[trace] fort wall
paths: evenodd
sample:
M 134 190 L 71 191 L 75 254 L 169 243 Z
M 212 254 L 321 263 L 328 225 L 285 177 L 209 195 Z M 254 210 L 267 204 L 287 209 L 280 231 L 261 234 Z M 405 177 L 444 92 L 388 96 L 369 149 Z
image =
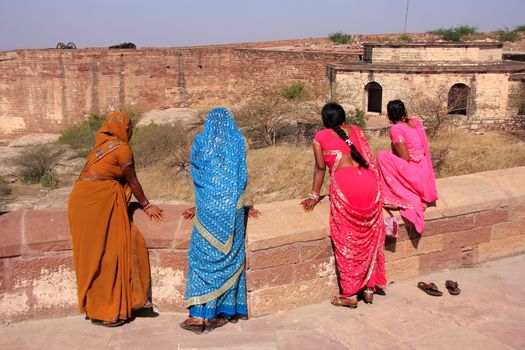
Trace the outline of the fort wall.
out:
M 351 62 L 359 60 L 357 54 L 327 52 L 293 52 L 225 46 L 206 46 L 208 47 L 124 49 L 119 50 L 98 48 L 70 50 L 47 49 L 0 52 L 0 138 L 9 138 L 35 132 L 58 132 L 73 123 L 83 120 L 92 113 L 98 113 L 122 107 L 134 107 L 144 111 L 171 107 L 206 106 L 213 104 L 230 104 L 260 94 L 263 90 L 300 80 L 312 84 L 324 82 L 326 65 L 333 62 Z
M 525 167 L 520 167 L 454 177 L 438 179 L 439 202 L 426 211 L 426 228 L 421 238 L 411 235 L 403 227 L 398 239 L 386 238 L 386 267 L 388 280 L 392 282 L 435 271 L 471 266 L 478 263 L 525 252 Z M 246 244 L 246 268 L 250 316 L 257 317 L 304 305 L 326 301 L 338 292 L 337 281 L 328 224 L 329 204 L 325 198 L 312 213 L 304 213 L 297 200 L 258 205 L 264 216 L 248 221 Z M 0 216 L 0 319 L 6 321 L 73 315 L 78 314 L 75 278 L 66 209 L 44 209 L 8 212 Z M 166 220 L 159 223 L 149 221 L 141 211 L 134 213 L 134 221 L 144 235 L 150 252 L 153 299 L 160 311 L 184 311 L 184 294 L 187 258 L 192 222 L 182 220 L 181 213 L 188 206 L 178 205 L 164 205 Z

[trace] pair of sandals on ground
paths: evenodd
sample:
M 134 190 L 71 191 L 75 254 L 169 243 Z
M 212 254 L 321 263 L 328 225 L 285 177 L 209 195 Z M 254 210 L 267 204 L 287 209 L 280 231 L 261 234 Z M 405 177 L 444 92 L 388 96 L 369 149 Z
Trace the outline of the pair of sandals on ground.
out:
M 442 296 L 443 294 L 433 282 L 429 283 L 421 282 L 419 282 L 417 286 L 420 289 L 427 294 L 433 296 Z M 459 295 L 461 291 L 459 287 L 457 282 L 450 280 L 446 280 L 445 285 L 446 288 L 451 295 Z
M 238 316 L 234 316 L 225 318 L 223 317 L 218 317 L 211 319 L 206 319 L 194 317 L 190 317 L 184 321 L 180 323 L 180 327 L 186 330 L 191 331 L 197 334 L 209 333 L 216 328 L 222 327 L 228 323 L 236 323 L 240 320 L 246 320 L 249 318 L 245 315 Z
M 358 295 L 356 294 L 349 297 L 344 298 L 336 296 L 331 300 L 331 304 L 335 306 L 339 306 L 353 308 L 357 308 L 358 304 Z M 367 304 L 373 304 L 373 299 L 374 291 L 370 288 L 365 288 L 362 292 L 362 300 Z

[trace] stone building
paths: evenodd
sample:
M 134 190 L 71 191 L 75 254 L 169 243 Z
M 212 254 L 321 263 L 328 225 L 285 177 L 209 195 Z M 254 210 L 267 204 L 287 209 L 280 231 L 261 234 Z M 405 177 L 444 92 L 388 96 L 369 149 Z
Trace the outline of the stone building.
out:
M 482 128 L 487 129 L 498 128 L 502 125 L 511 125 L 517 121 L 518 110 L 512 101 L 513 94 L 523 87 L 525 79 L 525 63 L 503 59 L 502 43 L 495 42 L 444 43 L 364 44 L 362 61 L 339 64 L 328 64 L 327 75 L 330 82 L 331 92 L 342 94 L 344 102 L 368 112 L 374 112 L 386 115 L 386 106 L 389 100 L 400 99 L 405 101 L 410 114 L 417 114 L 417 109 L 428 100 L 437 105 L 442 100 L 442 106 L 447 113 L 457 115 L 461 125 L 467 126 L 473 129 Z

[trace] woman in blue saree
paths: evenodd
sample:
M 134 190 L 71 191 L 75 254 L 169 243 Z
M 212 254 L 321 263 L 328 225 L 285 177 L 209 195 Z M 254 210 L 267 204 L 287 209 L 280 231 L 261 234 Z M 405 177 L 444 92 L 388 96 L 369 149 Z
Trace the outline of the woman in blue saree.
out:
M 189 310 L 189 318 L 180 324 L 182 328 L 200 334 L 247 316 L 246 280 L 245 273 L 245 208 L 242 198 L 247 182 L 246 154 L 244 137 L 238 129 L 230 112 L 224 108 L 215 108 L 208 114 L 203 131 L 195 137 L 191 152 L 190 163 L 191 174 L 194 184 L 196 206 L 187 210 L 182 214 L 185 219 L 195 218 L 188 254 L 188 270 L 186 282 L 186 306 Z M 252 209 L 247 212 L 252 218 L 261 215 L 257 210 Z

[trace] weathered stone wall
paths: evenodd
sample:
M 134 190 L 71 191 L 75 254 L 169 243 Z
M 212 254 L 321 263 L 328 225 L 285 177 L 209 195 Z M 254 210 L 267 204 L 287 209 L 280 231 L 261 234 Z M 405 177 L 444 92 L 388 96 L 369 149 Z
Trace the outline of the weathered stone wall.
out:
M 426 228 L 420 240 L 410 238 L 403 228 L 399 238 L 386 240 L 386 270 L 390 282 L 448 268 L 468 266 L 497 258 L 525 252 L 525 167 L 515 168 L 447 178 L 438 180 L 439 200 L 436 207 L 429 208 L 426 213 Z M 250 312 L 252 316 L 260 316 L 303 305 L 327 300 L 338 291 L 331 243 L 328 234 L 329 205 L 325 199 L 312 213 L 304 213 L 296 200 L 259 205 L 263 217 L 248 222 L 246 246 L 247 286 Z M 66 209 L 12 211 L 0 216 L 0 319 L 12 321 L 77 313 L 75 279 Z M 165 205 L 166 220 L 160 223 L 148 221 L 142 212 L 136 212 L 134 220 L 144 234 L 149 249 L 152 269 L 153 297 L 160 310 L 184 311 L 183 304 L 187 254 L 192 223 L 181 219 L 181 213 L 185 206 L 177 205 Z
M 352 54 L 321 52 L 293 52 L 237 48 L 230 46 L 211 46 L 207 47 L 125 50 L 96 49 L 62 50 L 53 49 L 0 52 L 0 138 L 35 132 L 57 132 L 74 123 L 83 120 L 91 113 L 98 113 L 121 107 L 135 107 L 145 110 L 215 104 L 227 104 L 259 94 L 263 90 L 298 80 L 313 83 L 325 81 L 325 65 L 331 62 L 349 62 L 358 60 L 358 55 Z
M 496 43 L 492 43 L 487 45 L 479 44 L 472 44 L 418 43 L 412 44 L 384 44 L 386 45 L 371 44 L 372 52 L 372 63 L 387 63 L 391 64 L 400 63 L 406 63 L 423 62 L 427 64 L 445 65 L 450 64 L 460 64 L 464 65 L 497 63 L 502 61 L 502 44 Z M 365 43 L 365 51 L 367 45 Z
M 400 99 L 405 102 L 408 112 L 411 113 L 411 101 L 415 101 L 425 96 L 431 97 L 434 101 L 443 100 L 445 109 L 449 89 L 456 84 L 466 84 L 470 89 L 468 115 L 464 117 L 463 123 L 471 127 L 498 128 L 506 123 L 510 117 L 516 114 L 516 110 L 509 105 L 509 93 L 521 83 L 509 81 L 510 73 L 495 73 L 485 72 L 481 73 L 459 72 L 406 73 L 398 72 L 372 72 L 364 70 L 360 71 L 341 71 L 337 73 L 336 85 L 344 97 L 344 102 L 367 111 L 368 97 L 364 87 L 371 81 L 377 82 L 382 88 L 382 114 L 386 115 L 386 106 L 389 100 Z

